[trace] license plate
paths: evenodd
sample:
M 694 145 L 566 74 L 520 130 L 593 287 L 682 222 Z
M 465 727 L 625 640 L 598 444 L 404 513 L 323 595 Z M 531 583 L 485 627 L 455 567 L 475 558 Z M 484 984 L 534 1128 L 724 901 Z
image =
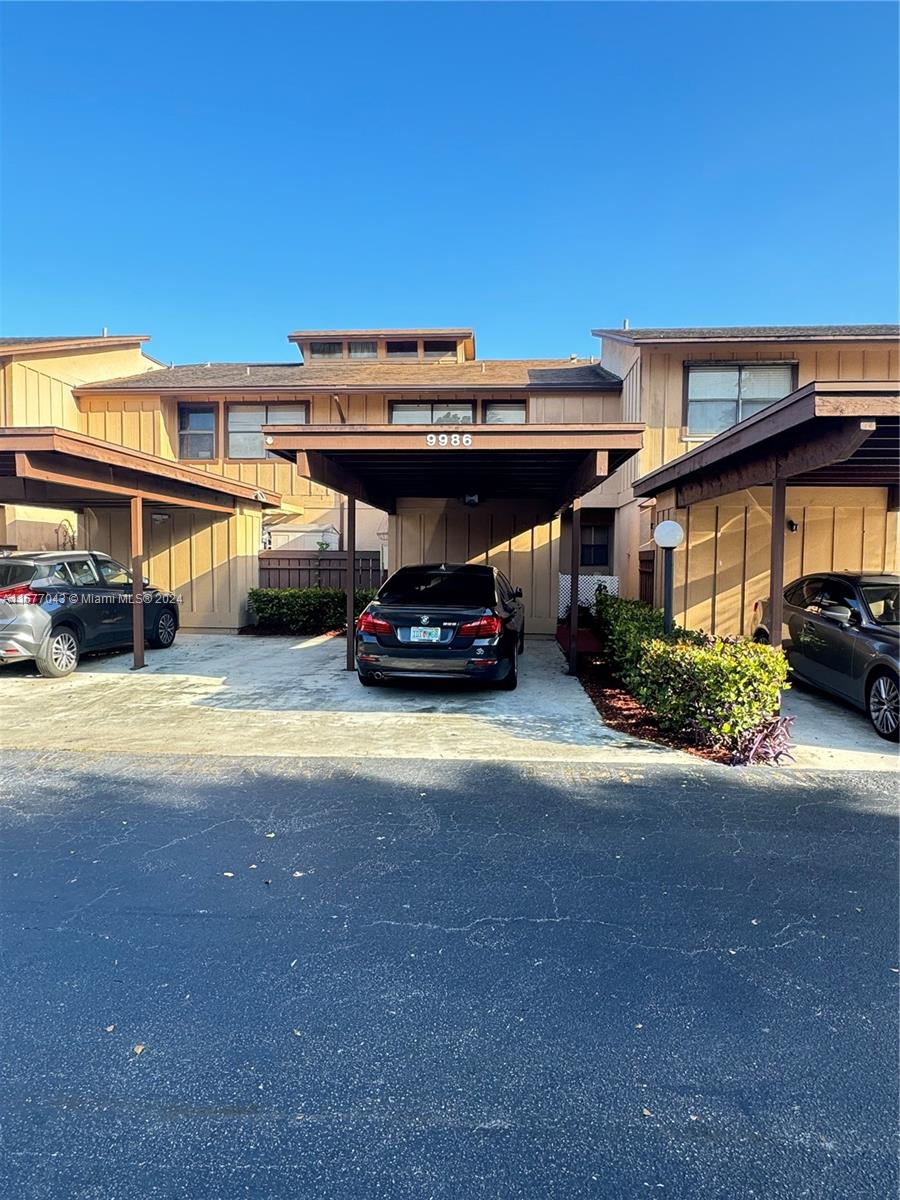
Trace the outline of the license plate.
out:
M 429 627 L 412 627 L 410 631 L 410 642 L 437 642 L 440 640 L 441 632 L 439 628 Z

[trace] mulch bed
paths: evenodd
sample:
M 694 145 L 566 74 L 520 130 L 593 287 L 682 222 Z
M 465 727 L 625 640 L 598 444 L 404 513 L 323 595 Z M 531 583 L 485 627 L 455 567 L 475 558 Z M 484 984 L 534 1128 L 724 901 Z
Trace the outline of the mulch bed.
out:
M 661 731 L 654 714 L 645 708 L 613 679 L 605 662 L 600 657 L 582 656 L 579 660 L 579 680 L 606 724 L 617 731 L 683 751 L 702 759 L 728 765 L 731 761 L 729 753 L 725 750 L 699 747 L 668 733 Z

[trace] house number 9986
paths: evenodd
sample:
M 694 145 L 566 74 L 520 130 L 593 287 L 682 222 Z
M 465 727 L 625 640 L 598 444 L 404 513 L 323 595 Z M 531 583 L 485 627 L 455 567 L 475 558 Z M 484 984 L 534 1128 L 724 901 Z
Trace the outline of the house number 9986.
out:
M 457 433 L 449 434 L 444 433 L 438 434 L 430 433 L 425 436 L 426 444 L 430 447 L 468 447 L 472 445 L 472 435 L 467 433 L 462 435 Z

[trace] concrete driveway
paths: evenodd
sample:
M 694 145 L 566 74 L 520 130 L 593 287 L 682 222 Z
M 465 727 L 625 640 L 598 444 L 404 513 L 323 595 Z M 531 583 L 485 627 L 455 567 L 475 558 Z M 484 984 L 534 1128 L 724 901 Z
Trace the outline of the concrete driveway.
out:
M 43 680 L 27 665 L 2 668 L 3 723 L 0 744 L 4 748 L 244 756 L 248 755 L 361 758 L 426 758 L 501 761 L 680 761 L 681 755 L 606 728 L 578 681 L 567 675 L 564 659 L 554 640 L 530 637 L 520 663 L 520 685 L 514 693 L 481 689 L 472 685 L 413 683 L 364 689 L 344 667 L 345 639 L 180 634 L 174 648 L 147 652 L 148 667 L 132 673 L 130 653 L 87 657 L 74 675 L 62 680 Z

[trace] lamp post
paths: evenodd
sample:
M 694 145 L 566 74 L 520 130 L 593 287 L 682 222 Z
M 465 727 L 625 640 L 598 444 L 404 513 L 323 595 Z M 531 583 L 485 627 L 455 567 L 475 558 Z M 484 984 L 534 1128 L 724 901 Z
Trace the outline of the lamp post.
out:
M 684 529 L 676 520 L 666 520 L 656 525 L 653 535 L 655 544 L 664 550 L 663 595 L 664 627 L 666 633 L 671 633 L 673 627 L 674 587 L 674 568 L 673 564 L 674 550 L 684 541 Z

